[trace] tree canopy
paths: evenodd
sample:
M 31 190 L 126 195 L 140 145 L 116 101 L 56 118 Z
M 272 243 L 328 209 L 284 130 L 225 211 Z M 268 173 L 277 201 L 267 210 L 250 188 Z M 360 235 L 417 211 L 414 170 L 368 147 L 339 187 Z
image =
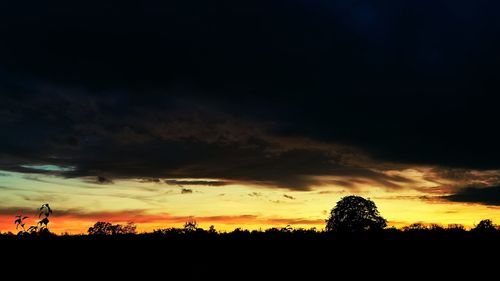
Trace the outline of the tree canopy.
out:
M 136 225 L 132 222 L 127 223 L 126 225 L 116 224 L 114 225 L 108 222 L 96 222 L 93 226 L 88 229 L 88 234 L 91 235 L 107 235 L 130 234 L 136 234 Z
M 359 196 L 346 196 L 341 199 L 331 211 L 329 218 L 326 221 L 326 231 L 345 232 L 358 232 L 380 230 L 387 226 L 386 220 L 382 217 L 380 215 L 374 202 Z
M 488 219 L 484 219 L 480 221 L 472 230 L 478 232 L 494 232 L 496 229 L 497 231 L 497 226 L 494 224 L 492 220 Z

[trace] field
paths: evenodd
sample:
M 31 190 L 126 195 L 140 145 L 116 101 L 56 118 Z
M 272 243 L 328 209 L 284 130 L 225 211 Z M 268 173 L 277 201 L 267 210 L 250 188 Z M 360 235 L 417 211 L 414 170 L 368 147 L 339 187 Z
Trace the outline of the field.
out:
M 327 233 L 245 233 L 219 234 L 194 233 L 179 235 L 160 235 L 74 236 L 21 237 L 4 235 L 0 239 L 5 268 L 10 268 L 22 276 L 42 273 L 48 276 L 60 275 L 63 269 L 71 276 L 90 278 L 127 278 L 133 276 L 169 280 L 174 277 L 184 280 L 218 280 L 269 279 L 282 280 L 301 277 L 305 280 L 320 279 L 327 280 L 369 278 L 388 278 L 403 279 L 412 278 L 425 279 L 434 277 L 449 278 L 472 274 L 477 278 L 494 273 L 500 247 L 500 233 L 437 233 L 425 232 L 419 233 L 387 232 L 374 234 L 338 235 Z

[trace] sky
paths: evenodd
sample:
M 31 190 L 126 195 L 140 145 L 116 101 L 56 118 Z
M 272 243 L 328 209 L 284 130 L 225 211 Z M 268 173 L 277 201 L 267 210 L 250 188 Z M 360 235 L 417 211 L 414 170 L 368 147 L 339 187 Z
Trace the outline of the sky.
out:
M 500 223 L 500 138 L 497 113 L 500 66 L 500 20 L 495 13 L 500 5 L 491 1 L 458 2 L 449 0 L 395 1 L 288 0 L 218 1 L 53 1 L 49 4 L 31 0 L 0 3 L 0 227 L 0 231 L 14 231 L 13 217 L 21 212 L 29 216 L 28 223 L 36 223 L 36 209 L 46 202 L 55 210 L 49 226 L 54 232 L 84 233 L 95 221 L 136 222 L 140 231 L 181 226 L 188 220 L 195 220 L 203 227 L 213 226 L 228 231 L 238 227 L 253 229 L 287 226 L 322 229 L 330 210 L 341 197 L 353 194 L 372 199 L 391 226 L 400 227 L 414 222 L 473 225 L 486 217 Z

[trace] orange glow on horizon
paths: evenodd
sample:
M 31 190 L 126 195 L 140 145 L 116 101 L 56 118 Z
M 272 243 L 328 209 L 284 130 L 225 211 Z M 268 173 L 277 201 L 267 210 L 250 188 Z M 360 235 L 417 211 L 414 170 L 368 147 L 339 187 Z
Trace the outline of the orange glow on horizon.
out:
M 315 228 L 319 230 L 324 229 L 324 222 L 337 201 L 344 196 L 353 194 L 372 199 L 376 204 L 382 216 L 389 221 L 389 226 L 402 227 L 416 222 L 433 223 L 445 226 L 451 224 L 461 224 L 469 228 L 483 219 L 490 219 L 500 224 L 500 208 L 493 206 L 451 202 L 444 200 L 441 196 L 449 191 L 449 182 L 435 176 L 430 178 L 427 170 L 408 169 L 400 171 L 387 171 L 386 173 L 411 179 L 404 188 L 386 187 L 376 182 L 352 180 L 353 186 L 347 188 L 335 184 L 344 179 L 329 177 L 318 178 L 320 185 L 307 191 L 294 191 L 273 187 L 267 187 L 234 183 L 221 186 L 179 185 L 133 180 L 123 180 L 108 184 L 101 185 L 76 179 L 65 179 L 48 176 L 29 176 L 13 173 L 3 176 L 0 195 L 3 199 L 0 205 L 0 232 L 15 231 L 14 216 L 18 214 L 28 215 L 27 225 L 34 225 L 38 219 L 36 210 L 41 204 L 49 202 L 54 212 L 50 217 L 49 229 L 56 233 L 68 232 L 73 234 L 86 233 L 88 228 L 98 221 L 107 221 L 113 223 L 122 223 L 133 222 L 137 224 L 139 233 L 159 228 L 180 227 L 187 221 L 195 220 L 205 230 L 212 224 L 220 231 L 229 231 L 239 228 L 254 230 L 290 225 L 295 228 Z

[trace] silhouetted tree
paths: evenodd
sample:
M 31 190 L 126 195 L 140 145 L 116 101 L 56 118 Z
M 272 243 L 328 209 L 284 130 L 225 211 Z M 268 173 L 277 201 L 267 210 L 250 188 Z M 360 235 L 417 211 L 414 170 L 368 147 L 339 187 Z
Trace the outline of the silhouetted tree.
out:
M 341 199 L 331 211 L 330 216 L 326 221 L 326 231 L 345 232 L 358 232 L 380 230 L 386 227 L 386 220 L 382 217 L 380 215 L 374 202 L 368 199 L 363 198 L 359 196 L 346 196 Z
M 117 224 L 112 224 L 108 222 L 97 222 L 91 227 L 87 231 L 89 235 L 110 235 L 131 234 L 135 234 L 136 232 L 136 227 L 135 223 L 131 222 L 129 222 L 125 225 Z
M 413 223 L 407 226 L 403 227 L 403 231 L 425 231 L 429 229 L 429 228 L 422 223 L 418 222 L 417 223 Z
M 497 226 L 494 224 L 492 220 L 488 219 L 483 219 L 485 220 L 481 220 L 472 230 L 476 232 L 492 232 L 497 230 Z
M 208 230 L 208 233 L 211 234 L 217 234 L 217 231 L 214 226 L 215 225 L 211 225 Z
M 266 228 L 265 233 L 270 234 L 277 234 L 281 232 L 281 230 L 275 227 L 272 227 L 267 229 Z M 235 233 L 237 229 L 238 231 L 238 228 L 234 231 Z
M 441 225 L 437 224 L 432 224 L 427 228 L 430 230 L 436 232 L 440 232 L 444 231 L 444 229 Z
M 183 232 L 183 230 L 179 228 L 167 228 L 163 229 L 154 229 L 152 234 L 159 235 L 167 235 L 174 236 L 181 235 Z
M 235 228 L 231 233 L 231 235 L 240 236 L 246 236 L 250 234 L 249 230 L 243 229 L 240 227 L 237 228 Z
M 133 222 L 128 222 L 126 225 L 122 226 L 121 225 L 120 234 L 136 234 L 137 225 Z
M 111 235 L 112 233 L 112 224 L 108 222 L 96 222 L 93 226 L 88 229 L 88 234 L 91 235 Z
M 446 229 L 447 232 L 457 233 L 461 233 L 466 231 L 464 226 L 460 224 L 449 224 Z

